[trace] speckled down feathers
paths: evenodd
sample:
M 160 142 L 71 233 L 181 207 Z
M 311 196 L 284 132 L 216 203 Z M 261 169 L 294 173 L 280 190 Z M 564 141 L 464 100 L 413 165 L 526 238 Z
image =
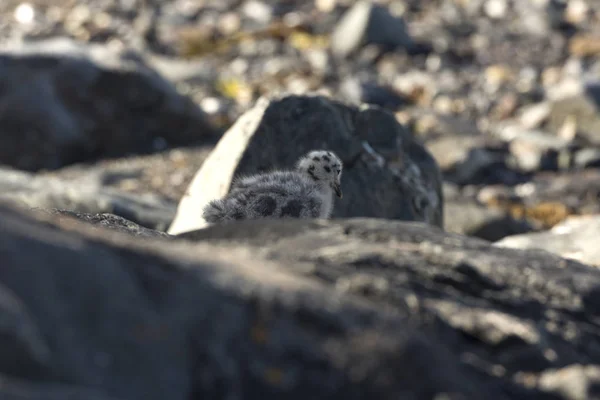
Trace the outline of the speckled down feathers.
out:
M 334 153 L 324 150 L 313 150 L 302 156 L 297 162 L 294 170 L 280 170 L 238 178 L 232 183 L 229 194 L 222 199 L 212 201 L 203 209 L 203 217 L 207 223 L 216 223 L 248 219 L 279 218 L 329 218 L 332 212 L 334 192 L 340 199 L 342 195 L 341 184 L 342 162 Z
M 204 208 L 204 219 L 210 223 L 214 223 L 245 219 L 276 218 L 294 217 L 299 218 L 317 218 L 321 216 L 322 203 L 319 198 L 320 185 L 312 180 L 303 173 L 295 171 L 277 171 L 271 173 L 244 177 L 236 180 L 233 184 L 229 195 L 222 199 L 212 201 Z

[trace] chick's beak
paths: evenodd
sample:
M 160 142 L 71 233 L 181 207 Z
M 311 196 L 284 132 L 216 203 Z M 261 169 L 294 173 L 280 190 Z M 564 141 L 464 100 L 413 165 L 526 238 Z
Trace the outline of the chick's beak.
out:
M 340 184 L 338 183 L 334 183 L 333 188 L 336 194 L 339 198 L 342 198 L 343 196 Z

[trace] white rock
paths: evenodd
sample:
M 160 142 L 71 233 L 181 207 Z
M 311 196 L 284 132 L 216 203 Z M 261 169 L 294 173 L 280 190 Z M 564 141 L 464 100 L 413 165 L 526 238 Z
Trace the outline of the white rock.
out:
M 539 127 L 549 117 L 551 109 L 550 104 L 546 102 L 542 102 L 522 108 L 519 118 L 519 120 L 525 129 L 534 129 Z
M 35 17 L 35 10 L 30 3 L 23 3 L 16 7 L 14 13 L 14 17 L 16 21 L 22 24 L 28 24 L 32 23 Z
M 600 236 L 600 215 L 586 215 L 584 216 L 573 216 L 568 218 L 548 231 L 509 236 L 494 243 L 495 246 L 523 249 L 540 249 L 545 250 L 563 257 L 573 259 L 581 262 L 600 267 L 600 246 L 598 246 L 598 239 Z
M 505 17 L 507 11 L 508 5 L 506 0 L 488 0 L 484 6 L 484 10 L 487 16 L 493 19 L 500 19 Z

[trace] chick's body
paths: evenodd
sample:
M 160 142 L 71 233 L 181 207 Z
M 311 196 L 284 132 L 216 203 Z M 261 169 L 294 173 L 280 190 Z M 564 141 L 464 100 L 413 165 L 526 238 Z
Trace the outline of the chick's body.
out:
M 309 153 L 300 159 L 295 170 L 285 171 L 276 171 L 239 178 L 235 180 L 228 195 L 221 199 L 210 202 L 204 209 L 204 220 L 209 223 L 218 223 L 237 220 L 271 218 L 330 218 L 333 207 L 333 196 L 335 192 L 341 198 L 340 180 L 341 174 L 341 162 L 332 152 L 314 151 Z

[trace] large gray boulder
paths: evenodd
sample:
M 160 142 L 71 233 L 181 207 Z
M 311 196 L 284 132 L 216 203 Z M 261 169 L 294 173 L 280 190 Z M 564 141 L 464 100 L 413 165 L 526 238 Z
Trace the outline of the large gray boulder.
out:
M 166 239 L 119 232 L 125 221 L 104 219 L 109 230 L 79 222 L 79 218 L 93 223 L 95 216 L 35 213 L 35 218 L 0 207 L 0 327 L 3 339 L 0 343 L 0 397 L 10 399 L 156 399 L 183 400 L 211 398 L 312 399 L 586 399 L 597 393 L 600 338 L 593 321 L 599 314 L 600 270 L 546 253 L 496 248 L 483 241 L 448 233 L 422 223 L 361 219 L 338 221 L 248 221 L 216 226 Z
M 425 222 L 438 226 L 443 226 L 443 201 L 441 173 L 434 159 L 389 112 L 375 106 L 351 106 L 320 96 L 283 95 L 269 99 L 262 98 L 226 132 L 194 178 L 179 205 L 176 217 L 168 232 L 175 234 L 207 226 L 202 217 L 202 209 L 208 202 L 226 195 L 235 176 L 267 171 L 273 168 L 292 168 L 300 156 L 313 149 L 328 149 L 336 153 L 345 165 L 342 179 L 343 199 L 336 199 L 332 218 L 359 217 L 371 217 Z
M 24 170 L 53 169 L 75 162 L 105 157 L 113 157 L 136 153 L 146 153 L 169 146 L 216 141 L 216 134 L 197 105 L 190 99 L 178 94 L 174 87 L 148 66 L 140 56 L 124 51 L 116 51 L 106 46 L 81 44 L 65 39 L 52 39 L 28 44 L 20 42 L 0 47 L 0 163 Z

